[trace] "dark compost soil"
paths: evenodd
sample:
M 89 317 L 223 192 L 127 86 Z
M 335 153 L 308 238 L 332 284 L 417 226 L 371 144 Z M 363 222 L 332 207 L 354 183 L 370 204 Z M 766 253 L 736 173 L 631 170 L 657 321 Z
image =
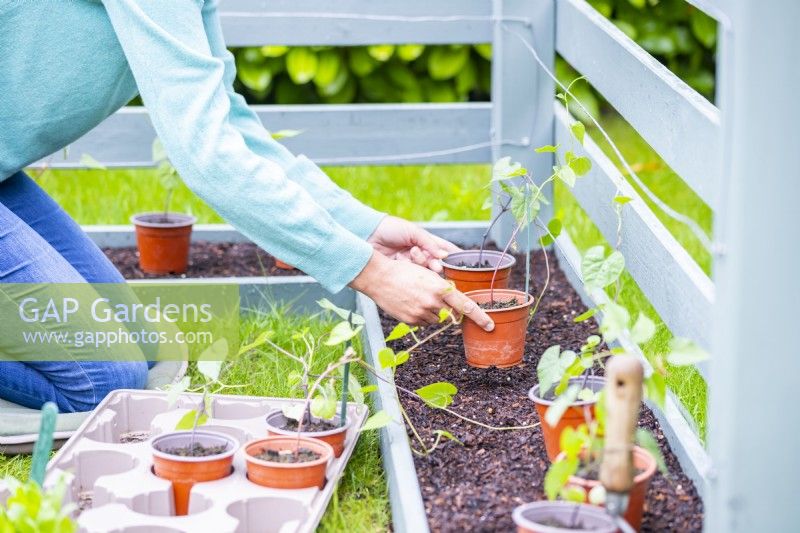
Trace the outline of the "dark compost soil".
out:
M 185 274 L 153 275 L 142 272 L 139 266 L 139 258 L 136 248 L 107 248 L 103 250 L 106 255 L 126 279 L 167 278 L 182 278 L 189 277 L 198 278 L 244 276 L 284 276 L 303 275 L 298 269 L 288 270 L 277 268 L 273 257 L 252 243 L 215 243 L 200 241 L 191 244 L 188 270 Z
M 340 427 L 332 423 L 322 420 L 312 420 L 304 423 L 302 427 L 302 432 L 305 433 L 323 432 L 332 430 Z M 298 421 L 288 418 L 286 423 L 282 429 L 293 431 L 298 430 Z
M 478 303 L 479 307 L 486 310 L 496 310 L 507 309 L 521 305 L 522 302 L 518 301 L 516 297 L 509 300 L 503 301 L 496 300 L 492 302 Z
M 263 450 L 260 454 L 253 456 L 256 458 L 264 461 L 280 463 L 293 463 L 291 464 L 310 462 L 315 461 L 322 457 L 322 455 L 312 450 L 301 447 L 297 453 L 291 450 L 283 450 L 279 451 L 273 450 Z
M 206 447 L 197 442 L 192 445 L 160 449 L 161 452 L 172 455 L 184 457 L 204 457 L 222 454 L 227 450 L 227 445 L 211 446 Z
M 407 395 L 400 394 L 402 404 L 418 430 L 430 447 L 437 429 L 446 429 L 463 442 L 463 446 L 449 440 L 427 457 L 415 456 L 415 464 L 431 530 L 437 532 L 462 531 L 511 531 L 515 529 L 511 516 L 513 508 L 520 504 L 544 499 L 543 480 L 549 464 L 540 430 L 494 431 L 463 422 L 441 411 L 433 410 Z M 450 409 L 487 424 L 505 426 L 533 424 L 540 421 L 527 395 L 530 388 L 537 383 L 536 367 L 540 354 L 553 344 L 560 344 L 563 349 L 578 350 L 587 336 L 597 331 L 597 324 L 592 320 L 576 324 L 572 319 L 586 309 L 550 254 L 551 280 L 547 294 L 529 327 L 523 364 L 509 369 L 476 369 L 466 365 L 460 328 L 452 328 L 415 351 L 409 361 L 396 370 L 397 385 L 412 389 L 438 381 L 449 381 L 459 388 Z M 703 506 L 693 482 L 683 473 L 653 413 L 643 406 L 639 425 L 651 429 L 662 447 L 669 470 L 669 477 L 657 473 L 651 482 L 641 531 L 702 531 Z M 538 293 L 545 278 L 543 255 L 539 252 L 532 256 L 532 293 Z M 518 263 L 510 281 L 510 288 L 524 289 L 524 256 L 517 256 Z M 397 350 L 409 348 L 411 339 L 401 339 L 390 344 Z M 395 322 L 383 316 L 384 331 L 388 334 Z M 415 444 L 413 436 L 409 430 L 410 441 Z

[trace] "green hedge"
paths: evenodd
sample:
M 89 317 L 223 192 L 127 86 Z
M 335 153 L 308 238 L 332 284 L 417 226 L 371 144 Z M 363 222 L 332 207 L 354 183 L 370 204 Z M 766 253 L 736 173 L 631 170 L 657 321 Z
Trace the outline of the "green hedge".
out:
M 717 39 L 717 24 L 715 20 L 684 0 L 586 0 L 596 9 L 639 45 L 655 57 L 689 85 L 713 102 L 715 86 L 715 58 Z M 596 94 L 584 83 L 574 85 L 574 93 L 591 112 L 596 112 L 601 104 Z M 565 83 L 580 75 L 560 58 L 557 67 L 557 76 Z
M 238 71 L 237 87 L 251 103 L 299 104 L 304 103 L 399 102 L 451 102 L 490 99 L 491 45 L 441 45 L 429 46 L 408 44 L 349 47 L 301 47 L 269 46 L 234 49 Z M 636 42 L 704 96 L 713 101 L 717 24 L 713 19 L 684 0 L 586 0 Z M 574 91 L 591 110 L 598 110 L 602 100 L 585 84 L 577 84 Z M 579 75 L 559 58 L 556 71 L 561 80 L 570 81 Z
M 490 99 L 491 79 L 491 45 L 430 45 L 407 44 L 348 47 L 301 47 L 269 46 L 233 49 L 238 71 L 236 88 L 251 103 L 262 104 L 342 103 L 363 102 L 437 102 L 484 101 Z M 717 31 L 716 21 L 684 0 L 586 0 L 597 10 L 691 86 L 712 101 L 714 96 Z M 585 82 L 574 85 L 572 90 L 591 112 L 596 113 L 603 104 L 601 99 Z M 557 58 L 556 71 L 558 78 L 567 83 L 579 75 L 563 59 Z M 132 104 L 140 104 L 138 97 Z
M 626 34 L 663 63 L 673 72 L 706 97 L 713 100 L 715 75 L 715 54 L 717 39 L 717 24 L 715 20 L 684 0 L 588 0 L 597 10 L 610 19 Z
M 350 47 L 295 47 L 275 46 L 251 47 L 234 50 L 238 72 L 237 87 L 251 103 L 298 104 L 303 103 L 400 102 L 452 102 L 489 99 L 491 45 L 442 45 L 430 46 L 407 44 L 403 45 L 381 45 Z

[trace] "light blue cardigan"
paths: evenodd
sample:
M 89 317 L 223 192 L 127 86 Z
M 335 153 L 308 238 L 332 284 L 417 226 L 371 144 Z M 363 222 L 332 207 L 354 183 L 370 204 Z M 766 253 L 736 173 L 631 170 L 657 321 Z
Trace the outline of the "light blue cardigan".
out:
M 80 137 L 140 93 L 156 131 L 185 183 L 231 224 L 264 249 L 313 276 L 331 291 L 339 291 L 363 269 L 373 251 L 366 241 L 383 215 L 353 199 L 304 156 L 296 157 L 272 139 L 240 95 L 234 93 L 235 64 L 225 46 L 214 0 L 0 0 L 0 181 L 28 165 L 59 150 Z

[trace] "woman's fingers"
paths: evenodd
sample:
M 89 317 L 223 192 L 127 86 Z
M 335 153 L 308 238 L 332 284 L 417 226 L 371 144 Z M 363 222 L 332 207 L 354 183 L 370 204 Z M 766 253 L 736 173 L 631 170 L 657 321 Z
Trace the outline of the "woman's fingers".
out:
M 413 232 L 411 236 L 412 242 L 434 258 L 439 259 L 443 259 L 458 248 L 445 240 L 435 236 L 418 226 L 413 225 Z
M 447 290 L 442 297 L 445 303 L 457 312 L 462 314 L 466 318 L 474 321 L 479 326 L 488 332 L 494 330 L 494 323 L 487 313 L 477 305 L 478 304 L 462 293 L 456 290 Z
M 435 241 L 436 241 L 440 248 L 444 249 L 448 254 L 458 252 L 463 250 L 454 244 L 438 236 L 432 235 Z
M 409 255 L 412 261 L 416 264 L 427 268 L 430 259 L 428 255 L 422 251 L 419 247 L 415 246 L 409 250 Z

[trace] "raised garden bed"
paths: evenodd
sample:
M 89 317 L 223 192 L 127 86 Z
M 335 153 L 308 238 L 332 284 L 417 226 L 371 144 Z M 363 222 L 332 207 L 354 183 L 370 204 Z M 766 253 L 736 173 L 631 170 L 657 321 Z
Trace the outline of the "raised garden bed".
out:
M 431 409 L 419 400 L 400 394 L 400 402 L 423 438 L 433 443 L 436 430 L 447 429 L 464 444 L 445 442 L 429 455 L 413 457 L 430 529 L 434 531 L 505 531 L 513 529 L 512 511 L 518 504 L 545 499 L 542 481 L 549 465 L 540 428 L 511 431 L 491 430 L 461 421 L 442 411 Z M 556 258 L 550 255 L 551 274 L 550 287 L 536 316 L 529 324 L 523 364 L 509 369 L 479 369 L 468 366 L 465 361 L 460 328 L 451 329 L 419 348 L 407 363 L 397 368 L 395 383 L 410 390 L 435 381 L 448 381 L 459 387 L 451 409 L 486 424 L 497 426 L 520 426 L 539 422 L 527 392 L 537 382 L 536 367 L 540 354 L 551 344 L 560 344 L 565 348 L 578 349 L 586 337 L 598 328 L 594 320 L 575 324 L 572 319 L 587 309 L 559 267 Z M 698 531 L 702 529 L 703 504 L 693 483 L 684 473 L 651 411 L 645 407 L 639 423 L 654 432 L 664 452 L 670 474 L 668 478 L 659 474 L 653 479 L 645 509 L 642 531 Z M 540 251 L 532 256 L 535 291 L 544 281 L 544 258 Z M 389 344 L 397 351 L 409 348 L 414 341 L 404 338 Z M 396 322 L 382 315 L 383 331 L 387 336 Z M 522 275 L 511 276 L 510 287 L 523 288 Z M 519 256 L 517 264 L 524 264 L 524 257 Z
M 466 446 L 447 442 L 428 457 L 414 460 L 405 427 L 394 423 L 381 430 L 381 448 L 392 509 L 393 531 L 413 531 L 466 529 L 484 531 L 512 529 L 511 510 L 520 503 L 543 499 L 541 483 L 548 464 L 538 429 L 509 432 L 479 431 L 439 412 L 425 411 L 406 398 L 403 405 L 428 439 L 433 429 L 450 429 Z M 581 260 L 565 235 L 551 257 L 552 286 L 539 314 L 529 328 L 524 366 L 505 370 L 476 370 L 465 365 L 461 338 L 455 329 L 426 347 L 398 372 L 398 383 L 417 386 L 440 379 L 451 381 L 460 388 L 453 407 L 480 420 L 502 425 L 534 423 L 538 421 L 526 391 L 536 383 L 535 370 L 536 358 L 547 345 L 557 342 L 569 347 L 582 340 L 593 324 L 573 324 L 571 319 L 585 309 L 581 300 L 599 302 L 598 295 L 582 293 L 580 280 L 566 267 Z M 665 411 L 643 411 L 640 421 L 653 430 L 666 455 L 670 478 L 655 476 L 645 517 L 644 530 L 696 530 L 702 526 L 702 502 L 692 481 L 703 481 L 709 459 L 670 397 Z M 264 302 L 264 287 L 269 287 L 270 299 L 295 302 L 294 309 L 302 311 L 315 308 L 315 300 L 328 295 L 310 276 L 286 276 L 273 267 L 272 258 L 247 242 L 242 236 L 224 227 L 210 227 L 197 230 L 194 239 L 211 243 L 200 245 L 201 259 L 184 281 L 190 282 L 204 276 L 219 276 L 242 285 L 243 300 L 252 300 L 251 307 L 257 307 Z M 354 307 L 367 318 L 364 347 L 375 364 L 385 336 L 376 307 L 368 298 L 346 291 L 335 298 L 337 305 Z M 469 249 L 478 244 L 484 227 L 478 223 L 429 225 L 434 232 Z M 130 248 L 134 241 L 128 228 L 99 228 L 91 232 L 101 248 Z M 400 406 L 394 387 L 380 380 L 374 397 L 375 409 L 384 409 L 396 420 L 401 420 Z M 228 269 L 226 254 L 220 250 L 236 250 L 234 257 L 245 257 L 243 270 Z M 534 275 L 541 283 L 543 258 L 534 253 Z M 519 267 L 511 285 L 518 288 L 522 275 Z M 619 341 L 629 352 L 639 354 L 637 347 Z

